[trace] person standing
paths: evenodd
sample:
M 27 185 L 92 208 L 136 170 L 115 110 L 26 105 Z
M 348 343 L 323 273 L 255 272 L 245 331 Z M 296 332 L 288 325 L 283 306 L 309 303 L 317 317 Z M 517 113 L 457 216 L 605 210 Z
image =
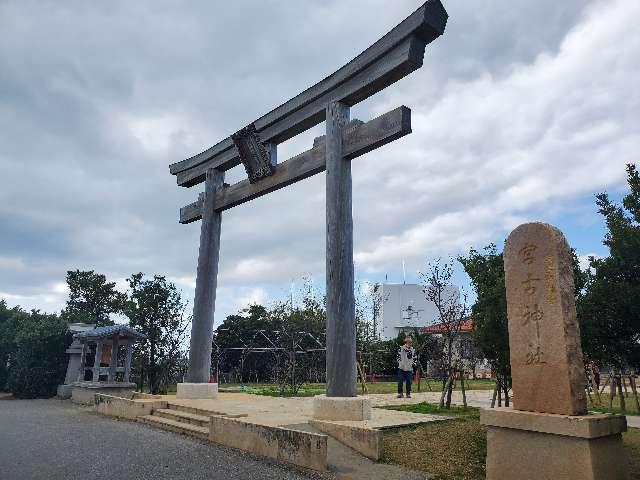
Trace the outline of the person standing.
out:
M 398 352 L 398 398 L 403 398 L 403 384 L 405 384 L 406 398 L 411 398 L 411 387 L 414 367 L 417 361 L 415 349 L 412 346 L 412 338 L 408 336 L 405 339 L 404 343 L 400 348 Z

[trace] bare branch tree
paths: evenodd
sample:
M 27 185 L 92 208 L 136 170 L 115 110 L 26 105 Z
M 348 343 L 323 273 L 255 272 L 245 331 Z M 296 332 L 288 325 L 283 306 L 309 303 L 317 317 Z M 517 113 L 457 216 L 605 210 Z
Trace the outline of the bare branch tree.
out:
M 461 336 L 461 330 L 464 323 L 468 318 L 469 310 L 467 303 L 467 295 L 465 291 L 454 286 L 452 282 L 454 272 L 453 267 L 454 262 L 451 258 L 446 263 L 439 259 L 428 264 L 427 272 L 420 274 L 423 282 L 423 291 L 427 300 L 434 304 L 438 313 L 437 325 L 443 344 L 440 362 L 444 374 L 443 379 L 444 384 L 439 407 L 450 407 L 453 387 L 457 373 L 463 369 L 464 345 Z M 466 407 L 466 399 L 463 393 L 463 400 Z

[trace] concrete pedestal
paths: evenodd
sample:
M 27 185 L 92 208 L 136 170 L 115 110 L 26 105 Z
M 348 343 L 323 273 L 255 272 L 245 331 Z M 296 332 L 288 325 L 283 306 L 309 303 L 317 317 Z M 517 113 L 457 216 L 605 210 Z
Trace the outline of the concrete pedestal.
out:
M 486 480 L 535 480 L 552 479 L 575 480 L 627 480 L 627 462 L 622 447 L 621 433 L 626 431 L 626 417 L 617 415 L 597 414 L 574 416 L 528 412 L 503 408 L 481 409 L 480 422 L 487 427 Z
M 133 397 L 136 387 L 136 383 L 115 382 L 111 383 L 103 382 L 75 382 L 72 387 L 72 393 L 71 400 L 75 403 L 90 405 L 94 404 L 96 394 L 102 394 L 129 399 Z
M 371 403 L 370 399 L 360 396 L 352 397 L 328 397 L 325 395 L 319 395 L 314 397 L 313 402 L 313 418 L 317 420 L 348 421 L 362 421 L 371 419 Z
M 218 383 L 177 383 L 177 393 L 176 395 L 177 399 L 216 399 L 218 392 Z
M 62 384 L 57 386 L 57 397 L 60 399 L 70 399 L 72 396 L 73 384 Z

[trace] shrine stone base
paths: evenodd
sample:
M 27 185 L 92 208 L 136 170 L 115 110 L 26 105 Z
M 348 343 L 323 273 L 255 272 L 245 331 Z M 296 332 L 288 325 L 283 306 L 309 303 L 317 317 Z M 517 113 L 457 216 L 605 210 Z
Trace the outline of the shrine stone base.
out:
M 68 399 L 72 397 L 73 384 L 60 384 L 57 388 L 57 397 L 60 399 Z
M 626 417 L 618 415 L 596 414 L 581 416 L 572 416 L 521 411 L 504 408 L 481 409 L 480 422 L 487 427 L 486 480 L 534 480 L 549 479 L 578 480 L 627 480 L 627 462 L 622 447 L 621 433 L 626 431 Z
M 313 402 L 313 419 L 318 420 L 347 421 L 359 421 L 370 420 L 372 413 L 371 400 L 365 397 L 355 396 L 357 397 L 328 397 L 325 395 L 319 395 L 314 397 Z
M 218 383 L 177 383 L 177 390 L 176 399 L 215 399 L 218 394 Z
M 80 404 L 90 405 L 94 405 L 96 393 L 125 398 L 133 398 L 136 387 L 136 383 L 115 382 L 111 383 L 103 382 L 77 382 L 73 384 L 71 398 L 72 402 Z

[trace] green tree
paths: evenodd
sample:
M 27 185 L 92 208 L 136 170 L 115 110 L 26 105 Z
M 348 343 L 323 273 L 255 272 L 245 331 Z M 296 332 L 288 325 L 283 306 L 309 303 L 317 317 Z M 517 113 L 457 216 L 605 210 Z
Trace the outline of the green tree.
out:
M 129 319 L 129 324 L 147 336 L 146 340 L 138 344 L 135 350 L 135 365 L 140 389 L 146 383 L 151 393 L 165 393 L 169 383 L 182 380 L 179 369 L 183 365 L 184 349 L 189 319 L 184 317 L 185 306 L 178 291 L 173 283 L 167 281 L 164 276 L 156 275 L 150 279 L 145 278 L 143 272 L 132 275 L 127 281 L 130 288 L 129 297 L 122 310 Z
M 19 314 L 14 317 L 13 340 L 13 345 L 8 357 L 9 372 L 7 382 L 8 389 L 18 398 L 47 398 L 56 395 L 57 385 L 63 382 L 67 366 L 66 349 L 71 342 L 71 336 L 68 331 L 68 325 L 64 320 L 56 315 L 46 314 L 34 310 L 27 315 Z
M 251 377 L 265 380 L 270 377 L 271 366 L 277 359 L 274 352 L 265 351 L 258 354 L 249 354 L 246 347 L 265 348 L 273 347 L 268 339 L 272 331 L 277 329 L 266 308 L 261 305 L 253 304 L 242 310 L 237 314 L 229 315 L 215 331 L 213 336 L 212 363 L 213 368 L 227 375 L 227 381 L 238 380 L 242 382 L 246 381 Z
M 21 320 L 30 315 L 18 306 L 12 308 L 8 308 L 5 300 L 0 300 L 0 391 L 6 388 L 9 372 L 9 359 L 11 354 L 15 349 L 15 341 L 16 333 L 19 328 Z
M 77 270 L 73 271 L 67 271 L 66 280 L 69 290 L 69 295 L 63 315 L 68 322 L 77 322 L 93 324 L 98 326 L 113 325 L 110 315 L 121 312 L 126 299 L 126 295 L 116 290 L 114 282 L 107 282 L 105 275 L 99 274 L 93 271 L 86 271 Z
M 459 260 L 471 280 L 471 284 L 475 291 L 477 298 L 472 308 L 473 328 L 473 334 L 476 345 L 486 359 L 490 362 L 495 373 L 503 378 L 510 378 L 509 344 L 507 322 L 507 311 L 504 266 L 502 253 L 498 253 L 495 244 L 491 244 L 480 251 L 471 248 L 467 257 L 459 256 Z
M 237 314 L 228 316 L 214 333 L 212 357 L 212 362 L 229 381 L 247 382 L 252 380 L 271 381 L 279 384 L 282 394 L 293 394 L 306 382 L 324 380 L 324 334 L 326 322 L 324 305 L 309 295 L 303 297 L 298 306 L 294 306 L 290 303 L 280 303 L 270 309 L 260 305 L 251 305 Z
M 325 380 L 326 374 L 325 352 L 323 348 L 325 343 L 326 319 L 326 312 L 323 304 L 311 296 L 304 296 L 300 306 L 294 306 L 290 303 L 281 303 L 270 311 L 270 316 L 273 322 L 273 327 L 277 333 L 275 343 L 282 349 L 277 364 L 272 370 L 273 379 L 279 384 L 281 394 L 296 394 L 303 385 L 308 382 Z
M 590 258 L 590 264 L 584 292 L 578 302 L 578 316 L 581 321 L 582 341 L 583 349 L 588 356 L 619 369 L 630 367 L 640 368 L 640 273 L 640 177 L 635 165 L 627 165 L 627 179 L 630 190 L 624 197 L 621 205 L 612 202 L 606 193 L 596 194 L 596 202 L 599 212 L 605 219 L 607 230 L 603 243 L 609 248 L 609 255 L 604 258 Z

